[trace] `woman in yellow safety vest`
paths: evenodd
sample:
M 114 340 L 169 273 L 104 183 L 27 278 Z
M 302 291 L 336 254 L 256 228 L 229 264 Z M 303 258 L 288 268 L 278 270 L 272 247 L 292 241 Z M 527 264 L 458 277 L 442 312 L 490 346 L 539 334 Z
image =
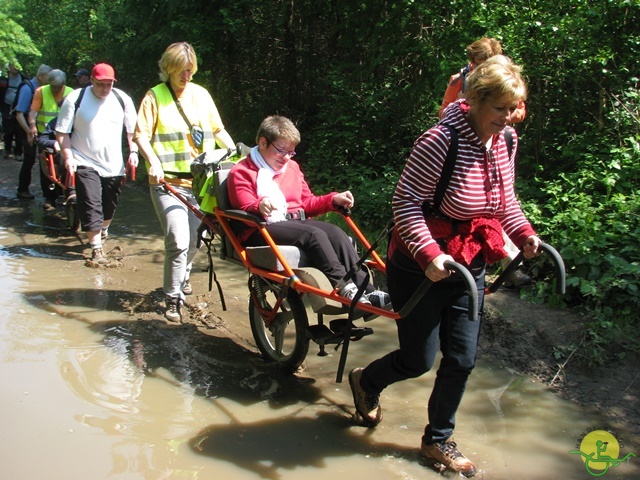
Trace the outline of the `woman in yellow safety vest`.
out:
M 159 62 L 161 83 L 152 88 L 147 92 L 140 105 L 134 138 L 146 161 L 152 201 L 165 236 L 165 249 L 163 289 L 166 300 L 165 316 L 169 321 L 178 322 L 182 320 L 180 308 L 185 296 L 191 294 L 190 273 L 193 259 L 197 251 L 197 230 L 200 220 L 188 211 L 185 205 L 163 189 L 159 184 L 164 181 L 170 184 L 196 208 L 197 202 L 191 188 L 192 178 L 189 167 L 198 154 L 215 149 L 216 144 L 224 148 L 234 148 L 234 141 L 225 129 L 212 97 L 205 88 L 190 82 L 197 69 L 197 58 L 192 46 L 185 42 L 177 42 L 167 47 Z

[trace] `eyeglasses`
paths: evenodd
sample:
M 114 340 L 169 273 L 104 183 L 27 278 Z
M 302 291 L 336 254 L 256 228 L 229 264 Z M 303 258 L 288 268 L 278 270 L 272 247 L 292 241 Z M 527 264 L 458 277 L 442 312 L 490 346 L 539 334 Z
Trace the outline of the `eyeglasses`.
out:
M 278 147 L 273 143 L 271 143 L 271 144 L 277 152 L 279 156 L 283 157 L 288 155 L 291 158 L 295 157 L 296 153 L 295 150 L 291 151 L 287 151 Z

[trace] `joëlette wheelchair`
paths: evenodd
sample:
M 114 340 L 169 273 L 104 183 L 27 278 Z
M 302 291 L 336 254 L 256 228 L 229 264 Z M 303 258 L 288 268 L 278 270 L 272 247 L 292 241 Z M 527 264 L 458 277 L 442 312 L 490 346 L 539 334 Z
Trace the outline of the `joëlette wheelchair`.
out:
M 358 292 L 352 301 L 340 296 L 322 272 L 310 266 L 311 262 L 305 252 L 293 246 L 277 245 L 268 233 L 264 218 L 230 206 L 226 181 L 230 169 L 235 163 L 228 158 L 245 156 L 249 148 L 239 143 L 236 149 L 203 154 L 197 159 L 199 164 L 208 166 L 211 177 L 209 192 L 218 202 L 211 214 L 194 207 L 168 183 L 162 183 L 164 189 L 185 204 L 193 214 L 201 219 L 200 240 L 208 244 L 209 254 L 210 291 L 212 287 L 213 264 L 211 258 L 211 242 L 217 239 L 220 258 L 242 266 L 249 271 L 248 287 L 250 295 L 249 320 L 256 345 L 266 360 L 277 362 L 294 371 L 303 364 L 308 352 L 310 340 L 319 345 L 319 356 L 326 356 L 326 345 L 342 346 L 336 377 L 338 384 L 342 380 L 350 343 L 373 333 L 371 327 L 355 325 L 360 321 L 366 323 L 375 318 L 380 317 L 397 320 L 407 315 L 430 287 L 432 283 L 427 277 L 404 307 L 400 311 L 389 310 L 358 302 L 374 271 L 386 275 L 386 263 L 353 221 L 348 211 L 339 212 L 354 237 L 365 252 L 360 258 L 359 265 L 367 272 L 365 285 L 358 285 Z M 464 281 L 469 299 L 469 318 L 476 322 L 478 313 L 478 294 L 475 281 L 466 267 L 456 262 L 447 262 L 445 266 Z M 241 244 L 236 233 L 238 224 L 244 224 L 257 228 L 266 242 L 266 246 L 246 247 Z M 550 255 L 555 265 L 556 289 L 561 295 L 565 289 L 565 273 L 562 259 L 552 247 L 543 244 L 542 249 Z M 517 267 L 522 259 L 522 252 L 486 291 L 491 294 L 501 285 L 508 274 Z M 220 285 L 216 279 L 224 311 L 226 307 Z M 316 316 L 314 323 L 309 322 L 309 310 Z M 325 316 L 332 317 L 327 323 Z
M 80 226 L 80 220 L 78 212 L 77 200 L 75 195 L 68 195 L 75 187 L 75 175 L 65 171 L 64 165 L 56 158 L 57 156 L 52 148 L 46 148 L 40 152 L 40 166 L 45 175 L 52 182 L 49 186 L 50 190 L 58 188 L 62 191 L 65 199 L 64 204 L 66 211 L 67 223 L 72 232 L 77 232 Z

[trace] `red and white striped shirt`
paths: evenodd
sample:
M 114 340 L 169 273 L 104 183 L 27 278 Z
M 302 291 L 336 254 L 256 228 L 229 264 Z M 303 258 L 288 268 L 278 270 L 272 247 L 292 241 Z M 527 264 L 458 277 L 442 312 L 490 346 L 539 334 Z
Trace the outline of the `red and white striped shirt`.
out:
M 442 122 L 451 126 L 459 132 L 457 157 L 452 176 L 440 207 L 442 213 L 453 219 L 464 221 L 480 217 L 497 219 L 507 234 L 517 246 L 522 246 L 527 237 L 536 234 L 522 211 L 514 192 L 515 160 L 518 142 L 516 133 L 512 129 L 513 145 L 512 154 L 510 159 L 503 132 L 493 137 L 490 150 L 483 144 L 466 119 L 467 104 L 464 99 L 447 109 Z M 433 204 L 436 186 L 441 174 L 451 140 L 450 133 L 446 126 L 436 125 L 417 139 L 397 185 L 392 203 L 396 228 L 391 248 L 397 247 L 413 256 L 423 269 L 435 258 L 443 252 L 432 236 L 422 211 L 422 202 Z

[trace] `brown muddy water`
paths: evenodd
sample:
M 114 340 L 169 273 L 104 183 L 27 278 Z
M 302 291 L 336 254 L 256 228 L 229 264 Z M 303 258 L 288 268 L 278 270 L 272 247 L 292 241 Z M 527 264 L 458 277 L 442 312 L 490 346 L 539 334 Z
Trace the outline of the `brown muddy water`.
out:
M 127 185 L 106 248 L 118 261 L 116 268 L 86 268 L 87 246 L 65 228 L 64 211 L 42 212 L 42 199 L 19 201 L 14 198 L 18 163 L 5 159 L 0 177 L 0 399 L 1 439 L 0 478 L 9 480 L 170 479 L 314 480 L 435 479 L 441 476 L 420 464 L 417 450 L 426 418 L 426 402 L 434 374 L 390 387 L 381 398 L 386 420 L 373 431 L 352 425 L 353 406 L 348 382 L 335 383 L 339 352 L 320 358 L 312 343 L 304 372 L 288 376 L 259 357 L 248 326 L 246 274 L 241 268 L 216 261 L 229 311 L 222 311 L 217 291 L 208 293 L 205 252 L 198 254 L 198 270 L 192 278 L 196 292 L 188 325 L 171 325 L 163 320 L 161 308 L 162 240 L 145 187 Z M 477 479 L 591 479 L 580 456 L 570 453 L 590 429 L 601 427 L 601 420 L 556 397 L 534 382 L 481 361 L 473 374 L 458 415 L 456 439 L 462 451 L 482 469 Z M 351 345 L 347 368 L 364 365 L 396 345 L 393 321 L 378 319 L 371 322 L 375 334 Z M 640 478 L 637 459 L 608 469 L 603 478 Z

